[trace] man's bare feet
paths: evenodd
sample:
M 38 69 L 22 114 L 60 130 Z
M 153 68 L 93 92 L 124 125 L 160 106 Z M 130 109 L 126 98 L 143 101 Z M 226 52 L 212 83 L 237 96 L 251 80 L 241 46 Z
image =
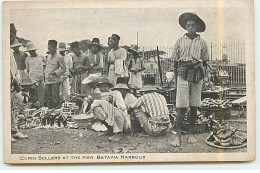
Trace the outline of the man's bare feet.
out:
M 110 137 L 109 136 L 109 140 L 116 142 L 122 139 L 123 138 L 123 134 L 121 131 L 120 133 L 116 133 L 116 134 Z
M 197 142 L 197 141 L 194 137 L 193 135 L 189 135 L 188 139 L 188 143 L 189 143 L 193 144 Z
M 171 144 L 173 147 L 180 147 L 181 139 L 179 136 L 176 136 L 174 140 Z

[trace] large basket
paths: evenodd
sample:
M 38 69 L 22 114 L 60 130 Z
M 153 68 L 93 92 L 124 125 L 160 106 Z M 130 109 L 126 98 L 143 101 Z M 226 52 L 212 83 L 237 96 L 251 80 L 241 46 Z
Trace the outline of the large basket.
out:
M 84 129 L 89 128 L 98 120 L 94 119 L 94 117 L 87 117 L 86 115 L 86 118 L 79 118 L 76 116 L 72 116 L 71 121 L 77 123 L 77 125 L 78 125 L 80 129 Z

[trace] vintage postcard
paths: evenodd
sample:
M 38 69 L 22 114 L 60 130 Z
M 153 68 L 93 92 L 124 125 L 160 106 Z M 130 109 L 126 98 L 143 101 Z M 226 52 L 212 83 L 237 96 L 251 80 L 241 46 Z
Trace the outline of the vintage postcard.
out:
M 255 122 L 254 18 L 254 0 L 171 0 L 131 1 L 125 0 L 69 1 L 62 0 L 58 1 L 3 1 L 3 52 L 2 61 L 3 74 L 4 162 L 10 164 L 57 163 L 174 162 L 189 162 L 250 161 L 255 160 L 256 149 Z

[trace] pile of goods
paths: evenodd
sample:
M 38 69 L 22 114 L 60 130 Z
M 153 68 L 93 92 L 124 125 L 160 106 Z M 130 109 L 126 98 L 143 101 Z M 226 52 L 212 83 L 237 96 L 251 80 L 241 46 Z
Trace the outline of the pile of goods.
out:
M 207 138 L 206 143 L 212 146 L 221 148 L 236 147 L 243 146 L 241 145 L 246 144 L 247 139 L 246 139 L 245 135 L 237 133 L 241 130 L 237 129 L 232 129 L 229 125 L 228 123 L 224 122 L 220 123 L 215 120 L 212 120 L 211 125 L 211 130 L 212 130 L 210 134 Z
M 201 107 L 204 109 L 226 109 L 232 107 L 232 103 L 231 105 L 230 101 L 226 100 L 215 100 L 211 98 L 205 98 L 202 102 Z

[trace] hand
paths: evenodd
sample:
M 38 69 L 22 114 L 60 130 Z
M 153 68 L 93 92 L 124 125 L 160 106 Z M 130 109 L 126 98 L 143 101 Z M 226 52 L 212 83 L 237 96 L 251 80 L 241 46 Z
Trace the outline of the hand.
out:
M 111 95 L 109 95 L 107 99 L 108 102 L 111 103 L 113 102 L 113 96 Z
M 87 103 L 90 104 L 92 104 L 94 100 L 90 95 L 87 99 Z

